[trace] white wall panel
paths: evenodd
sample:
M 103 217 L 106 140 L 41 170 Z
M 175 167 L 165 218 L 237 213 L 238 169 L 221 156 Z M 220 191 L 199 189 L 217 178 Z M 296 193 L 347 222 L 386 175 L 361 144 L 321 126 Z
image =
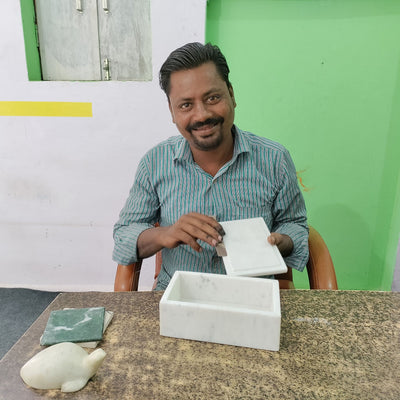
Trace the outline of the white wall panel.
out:
M 5 17 L 0 27 L 0 51 L 3 61 L 0 65 L 0 101 L 60 101 L 93 102 L 93 118 L 35 117 L 0 117 L 0 286 L 38 287 L 53 290 L 112 290 L 116 266 L 110 258 L 113 246 L 112 229 L 131 187 L 137 164 L 144 152 L 161 140 L 178 133 L 170 118 L 165 96 L 158 85 L 158 70 L 168 54 L 178 46 L 191 41 L 204 41 L 206 0 L 152 0 L 151 5 L 153 80 L 148 82 L 28 82 L 19 1 L 4 2 L 2 10 Z M 151 288 L 154 261 L 144 262 L 140 288 Z

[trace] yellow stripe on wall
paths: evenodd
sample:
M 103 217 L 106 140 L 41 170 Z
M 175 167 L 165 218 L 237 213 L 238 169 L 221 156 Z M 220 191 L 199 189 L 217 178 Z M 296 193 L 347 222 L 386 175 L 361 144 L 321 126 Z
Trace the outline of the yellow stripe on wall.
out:
M 67 117 L 92 117 L 92 103 L 76 102 L 52 102 L 30 101 L 0 101 L 0 116 L 44 116 Z

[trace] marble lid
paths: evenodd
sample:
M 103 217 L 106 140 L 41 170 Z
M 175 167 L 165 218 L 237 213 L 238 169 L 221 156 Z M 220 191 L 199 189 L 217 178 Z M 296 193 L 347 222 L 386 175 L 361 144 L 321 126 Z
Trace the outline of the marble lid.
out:
M 225 235 L 223 241 L 227 254 L 223 259 L 227 275 L 238 276 L 259 276 L 279 274 L 287 272 L 287 267 L 276 245 L 271 245 L 267 240 L 270 232 L 263 218 L 259 218 L 245 219 L 239 220 L 220 222 L 225 231 Z

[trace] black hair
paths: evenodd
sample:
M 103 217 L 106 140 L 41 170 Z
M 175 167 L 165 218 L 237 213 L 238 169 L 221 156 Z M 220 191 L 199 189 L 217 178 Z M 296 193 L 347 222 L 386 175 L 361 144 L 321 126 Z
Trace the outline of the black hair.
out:
M 213 62 L 215 65 L 220 76 L 226 83 L 229 89 L 232 86 L 229 80 L 229 73 L 230 71 L 225 58 L 218 46 L 208 43 L 204 45 L 198 42 L 192 42 L 194 43 L 189 43 L 173 51 L 168 57 L 160 69 L 159 78 L 159 82 L 162 89 L 169 98 L 170 86 L 170 77 L 173 72 L 195 68 L 209 62 Z

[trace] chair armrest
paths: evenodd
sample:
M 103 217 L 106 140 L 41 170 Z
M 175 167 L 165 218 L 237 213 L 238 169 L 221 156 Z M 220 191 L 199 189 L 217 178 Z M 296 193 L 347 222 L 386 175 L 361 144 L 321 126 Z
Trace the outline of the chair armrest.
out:
M 142 263 L 142 260 L 139 260 L 138 262 L 126 265 L 118 265 L 115 280 L 114 287 L 114 291 L 118 292 L 119 291 L 137 291 L 138 289 L 139 280 Z
M 307 267 L 310 289 L 320 289 L 337 290 L 338 288 L 336 276 L 333 262 L 326 244 L 321 236 L 314 228 L 310 227 L 309 250 L 309 260 L 307 263 Z

